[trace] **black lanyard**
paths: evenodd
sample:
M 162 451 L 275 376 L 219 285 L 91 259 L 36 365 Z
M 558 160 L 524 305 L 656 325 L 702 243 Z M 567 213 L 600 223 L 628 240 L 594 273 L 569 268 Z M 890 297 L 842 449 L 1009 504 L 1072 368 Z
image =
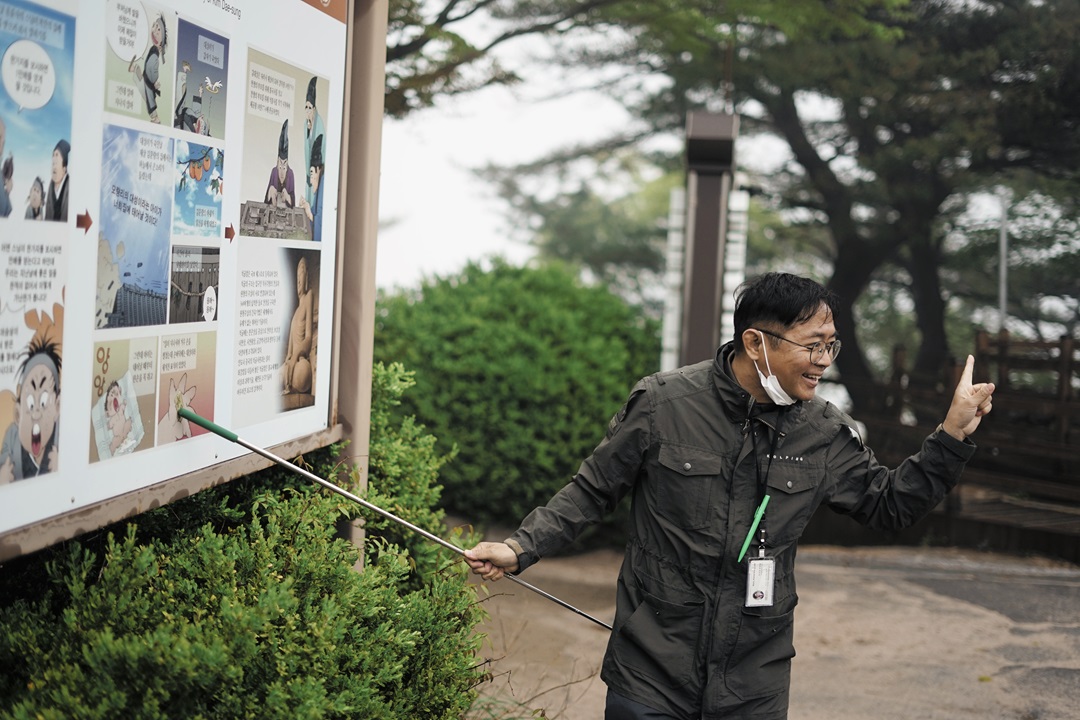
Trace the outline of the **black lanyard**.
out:
M 759 416 L 751 419 L 750 433 L 755 459 L 755 467 L 758 483 L 758 503 L 762 501 L 767 491 L 767 481 L 773 459 L 776 453 L 779 441 L 786 434 L 781 431 L 787 413 L 778 410 L 777 427 L 773 427 Z M 768 457 L 765 476 L 761 474 L 760 465 L 757 461 L 758 451 L 757 441 L 753 426 L 754 420 L 773 431 L 773 437 Z
M 780 438 L 785 435 L 781 430 L 786 413 L 778 411 L 777 428 L 773 428 L 766 422 L 758 417 L 758 422 L 773 430 L 774 434 L 769 454 L 764 479 L 761 474 L 755 430 L 752 425 L 753 419 L 748 418 L 751 424 L 750 429 L 755 468 L 758 482 L 758 503 L 753 522 L 745 540 L 738 558 L 740 562 L 753 538 L 754 533 L 760 525 L 759 547 L 763 556 L 766 538 L 766 531 L 763 521 L 766 508 L 769 500 L 767 480 Z

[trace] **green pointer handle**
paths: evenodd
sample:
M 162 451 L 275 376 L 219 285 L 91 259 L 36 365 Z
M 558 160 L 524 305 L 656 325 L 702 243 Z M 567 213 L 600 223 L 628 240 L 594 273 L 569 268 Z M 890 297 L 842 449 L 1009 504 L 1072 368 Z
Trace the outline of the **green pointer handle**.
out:
M 756 509 L 750 529 L 745 539 L 738 557 L 738 562 L 742 561 L 752 541 L 754 535 L 759 525 L 769 501 L 770 497 L 767 493 L 758 508 Z
M 179 416 L 184 418 L 199 425 L 205 429 L 214 433 L 234 443 L 238 442 L 238 438 L 237 434 L 195 413 L 185 406 L 177 410 Z
M 278 456 L 263 448 L 241 439 L 237 434 L 197 414 L 186 407 L 178 408 L 178 415 L 196 424 L 277 464 L 287 468 L 340 495 L 386 518 L 407 528 L 433 542 L 464 557 L 464 550 L 436 535 L 385 510 L 362 498 Z M 529 583 L 513 574 L 507 573 L 506 578 L 579 615 L 610 631 L 613 627 L 551 594 Z

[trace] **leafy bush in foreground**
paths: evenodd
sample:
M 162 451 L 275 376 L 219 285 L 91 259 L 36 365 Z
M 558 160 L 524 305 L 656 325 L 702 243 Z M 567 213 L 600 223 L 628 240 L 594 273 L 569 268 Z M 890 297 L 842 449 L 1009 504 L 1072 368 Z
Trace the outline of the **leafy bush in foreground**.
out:
M 475 697 L 477 636 L 471 631 L 483 613 L 466 581 L 464 566 L 427 547 L 414 557 L 370 525 L 364 573 L 352 569 L 360 551 L 336 535 L 338 523 L 357 517 L 356 506 L 275 467 L 0 568 L 0 718 L 230 718 L 253 717 L 326 718 L 460 718 Z M 426 504 L 438 491 L 432 485 L 442 460 L 430 452 L 431 442 L 415 424 L 396 428 L 373 422 L 371 475 L 382 483 L 379 492 L 396 503 L 395 512 L 432 531 L 441 531 L 441 516 Z M 410 383 L 401 367 L 377 368 L 373 401 L 380 419 Z M 335 459 L 343 448 L 337 446 L 303 457 L 315 473 L 328 478 L 341 474 Z M 399 467 L 377 473 L 375 457 L 396 456 Z M 407 443 L 418 443 L 412 457 Z

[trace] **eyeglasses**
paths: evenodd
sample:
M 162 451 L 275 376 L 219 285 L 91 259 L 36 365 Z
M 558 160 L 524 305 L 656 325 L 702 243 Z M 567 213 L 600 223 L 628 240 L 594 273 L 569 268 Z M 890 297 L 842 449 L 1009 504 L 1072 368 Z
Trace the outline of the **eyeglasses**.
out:
M 833 342 L 827 343 L 820 341 L 816 342 L 811 345 L 803 345 L 790 340 L 780 335 L 764 330 L 757 328 L 752 328 L 755 330 L 797 346 L 807 349 L 810 354 L 811 363 L 818 364 L 822 360 L 827 350 L 831 359 L 835 360 L 841 350 L 842 344 L 840 340 L 834 340 Z

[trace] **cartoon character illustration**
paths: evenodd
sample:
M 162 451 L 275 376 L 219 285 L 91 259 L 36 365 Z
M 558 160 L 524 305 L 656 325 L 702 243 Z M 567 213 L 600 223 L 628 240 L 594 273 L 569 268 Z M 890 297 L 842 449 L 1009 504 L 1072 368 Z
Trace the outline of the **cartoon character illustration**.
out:
M 177 74 L 177 84 L 181 89 L 180 98 L 175 108 L 173 126 L 178 129 L 183 129 L 201 135 L 210 135 L 209 123 L 204 113 L 203 100 L 204 84 L 197 86 L 188 103 L 187 73 L 192 69 L 188 61 L 182 61 L 182 71 Z M 205 89 L 215 93 L 219 90 L 210 90 L 208 77 Z M 217 85 L 219 89 L 222 83 L 218 81 Z
M 308 183 L 309 183 L 308 191 L 311 196 L 310 200 L 300 197 L 299 206 L 303 208 L 312 226 L 312 239 L 317 242 L 321 241 L 323 200 L 323 178 L 325 167 L 322 155 L 322 137 L 320 134 L 312 145 L 311 155 L 309 159 Z
M 294 174 L 288 163 L 289 148 L 288 127 L 288 118 L 283 123 L 279 138 L 277 157 L 277 163 L 271 171 L 265 195 L 264 202 L 271 205 L 290 208 L 294 207 L 296 200 L 294 184 Z
M 52 155 L 52 162 L 50 182 L 46 199 L 45 220 L 66 222 L 68 214 L 68 158 L 70 151 L 70 143 L 62 138 L 57 142 Z
M 3 164 L 2 170 L 3 180 L 0 186 L 0 217 L 8 217 L 12 210 L 10 199 L 10 193 L 13 187 L 13 160 L 10 156 Z M 0 118 L 0 156 L 2 156 L 4 149 L 6 137 L 6 126 L 2 118 Z
M 94 437 L 99 459 L 103 460 L 133 452 L 143 440 L 145 433 L 139 408 L 132 373 L 128 371 L 108 384 L 104 394 L 94 404 L 91 410 L 91 421 L 94 432 Z
M 317 205 L 315 198 L 316 189 L 311 186 L 310 172 L 313 165 L 312 158 L 315 141 L 325 136 L 325 130 L 323 120 L 316 107 L 316 77 L 312 77 L 309 82 L 306 94 L 305 107 L 304 143 L 305 147 L 305 172 L 307 179 L 306 200 L 309 205 Z
M 141 92 L 144 98 L 150 121 L 156 123 L 160 123 L 160 119 L 157 106 L 157 98 L 161 93 L 160 71 L 165 62 L 165 50 L 168 42 L 166 22 L 163 14 L 159 13 L 151 25 L 150 32 L 151 43 L 140 65 L 137 56 L 132 57 L 128 69 L 141 87 Z
M 4 433 L 0 450 L 0 485 L 35 477 L 58 470 L 60 390 L 61 386 L 63 307 L 55 303 L 53 318 L 34 309 L 26 314 L 26 324 L 35 331 L 28 345 L 18 373 L 18 388 L 15 397 L 14 420 Z M 4 391 L 5 395 L 10 399 L 11 391 Z
M 126 416 L 127 403 L 124 399 L 122 391 L 118 382 L 114 381 L 109 386 L 106 394 L 105 409 L 107 420 L 106 424 L 111 433 L 110 450 L 114 455 L 117 450 L 125 441 L 131 432 L 133 423 Z
M 44 185 L 42 180 L 39 176 L 34 178 L 27 201 L 27 205 L 24 217 L 28 220 L 43 220 L 45 215 L 44 208 L 44 200 L 45 194 Z

